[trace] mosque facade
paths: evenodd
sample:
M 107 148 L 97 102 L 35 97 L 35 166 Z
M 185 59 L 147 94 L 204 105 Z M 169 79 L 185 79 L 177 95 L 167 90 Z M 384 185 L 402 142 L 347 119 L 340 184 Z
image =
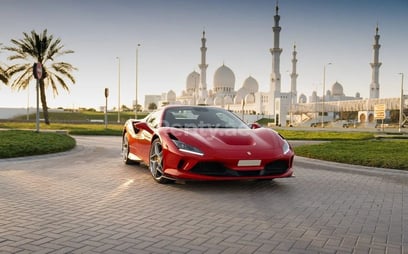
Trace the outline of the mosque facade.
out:
M 274 119 L 276 125 L 282 126 L 293 125 L 299 125 L 308 121 L 317 121 L 318 117 L 322 121 L 332 121 L 339 117 L 338 111 L 357 110 L 361 121 L 374 121 L 374 105 L 378 103 L 385 103 L 379 99 L 379 69 L 381 65 L 379 61 L 379 52 L 380 46 L 379 42 L 378 25 L 374 39 L 374 58 L 371 64 L 372 70 L 372 81 L 370 85 L 370 98 L 364 99 L 357 92 L 354 97 L 346 95 L 342 86 L 337 80 L 325 94 L 319 97 L 315 90 L 309 98 L 303 93 L 298 96 L 297 85 L 297 56 L 296 45 L 293 46 L 292 57 L 292 70 L 290 76 L 291 80 L 289 92 L 281 92 L 280 56 L 283 51 L 279 44 L 281 28 L 279 24 L 280 18 L 278 5 L 276 5 L 274 18 L 273 35 L 273 46 L 270 50 L 272 61 L 272 67 L 270 77 L 269 91 L 259 91 L 258 81 L 252 76 L 247 77 L 243 82 L 241 87 L 236 88 L 236 79 L 233 71 L 225 63 L 214 72 L 212 89 L 207 88 L 207 71 L 206 54 L 207 50 L 205 32 L 203 31 L 201 42 L 201 61 L 199 65 L 199 72 L 194 71 L 187 75 L 185 89 L 178 96 L 175 91 L 171 90 L 159 96 L 148 95 L 145 99 L 145 109 L 151 102 L 159 106 L 171 104 L 196 105 L 208 105 L 221 107 L 235 112 L 244 116 L 256 115 Z M 396 99 L 386 102 L 388 109 L 395 107 Z

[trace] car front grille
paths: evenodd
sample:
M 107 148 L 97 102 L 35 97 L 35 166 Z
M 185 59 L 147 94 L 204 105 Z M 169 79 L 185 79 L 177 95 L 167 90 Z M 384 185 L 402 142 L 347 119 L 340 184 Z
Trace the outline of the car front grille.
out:
M 269 163 L 267 164 L 264 169 L 264 175 L 272 175 L 281 174 L 285 173 L 288 169 L 288 162 L 286 161 L 275 161 L 271 163 Z
M 198 163 L 195 167 L 191 169 L 191 172 L 198 174 L 212 176 L 221 176 L 229 177 L 233 176 L 238 177 L 247 177 L 266 176 L 270 176 L 277 175 L 285 173 L 288 169 L 288 161 L 276 161 L 268 164 L 261 170 L 233 170 L 226 167 L 223 164 L 215 162 L 202 162 Z

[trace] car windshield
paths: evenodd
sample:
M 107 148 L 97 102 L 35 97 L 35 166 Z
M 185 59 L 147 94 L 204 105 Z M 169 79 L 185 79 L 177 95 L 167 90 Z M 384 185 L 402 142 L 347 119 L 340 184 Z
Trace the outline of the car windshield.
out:
M 168 109 L 164 112 L 163 125 L 164 126 L 180 128 L 241 128 L 249 128 L 242 120 L 235 115 L 228 111 L 223 109 L 218 108 L 206 107 L 173 107 Z

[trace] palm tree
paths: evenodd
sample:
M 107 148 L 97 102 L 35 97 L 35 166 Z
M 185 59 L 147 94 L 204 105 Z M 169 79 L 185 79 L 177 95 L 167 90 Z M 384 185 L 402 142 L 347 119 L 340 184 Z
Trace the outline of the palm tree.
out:
M 6 68 L 4 67 L 3 69 L 3 67 L 0 63 L 0 81 L 4 83 L 5 84 L 9 83 L 8 82 L 8 76 L 6 72 Z
M 3 68 L 0 64 L 0 81 L 4 83 L 5 84 L 9 83 L 8 82 L 8 76 L 6 72 L 6 68 Z
M 12 65 L 6 70 L 10 78 L 14 77 L 10 85 L 13 89 L 22 90 L 27 89 L 31 80 L 34 78 L 33 73 L 33 63 L 41 63 L 43 67 L 43 74 L 39 81 L 40 96 L 43 110 L 44 120 L 46 124 L 49 124 L 48 110 L 45 91 L 47 87 L 51 86 L 54 96 L 59 94 L 57 87 L 58 83 L 64 90 L 70 91 L 65 79 L 69 79 L 74 85 L 75 80 L 72 74 L 72 71 L 77 69 L 70 64 L 65 62 L 54 62 L 56 57 L 66 54 L 75 53 L 71 50 L 64 50 L 60 38 L 54 39 L 53 35 L 47 35 L 47 28 L 41 34 L 37 34 L 34 30 L 29 34 L 23 32 L 24 38 L 19 40 L 13 39 L 11 41 L 14 46 L 4 47 L 4 49 L 14 53 L 7 58 L 12 61 L 20 61 L 17 63 Z

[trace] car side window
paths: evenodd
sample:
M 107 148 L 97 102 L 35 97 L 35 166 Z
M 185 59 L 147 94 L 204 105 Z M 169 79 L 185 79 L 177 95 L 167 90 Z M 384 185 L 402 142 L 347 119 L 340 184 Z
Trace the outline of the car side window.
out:
M 156 112 L 152 113 L 150 117 L 147 119 L 147 123 L 149 124 L 151 128 L 156 128 L 154 129 L 158 128 L 159 124 L 159 120 L 160 120 L 159 118 L 160 114 L 159 112 Z
M 231 127 L 236 127 L 236 123 L 234 121 L 233 122 L 231 118 L 220 112 L 215 114 L 217 115 L 216 116 L 223 122 L 224 122 L 225 125 Z

